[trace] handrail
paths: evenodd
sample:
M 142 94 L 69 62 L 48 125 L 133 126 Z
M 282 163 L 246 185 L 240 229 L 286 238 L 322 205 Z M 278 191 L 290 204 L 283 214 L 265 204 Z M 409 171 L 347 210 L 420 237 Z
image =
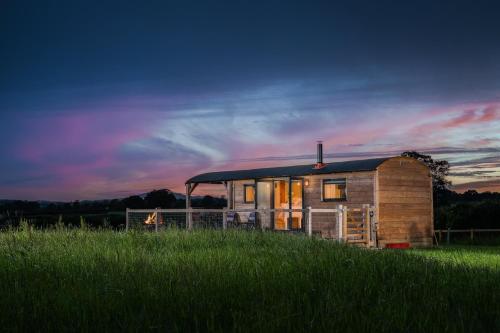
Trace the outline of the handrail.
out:
M 216 209 L 193 208 L 187 209 L 159 209 L 127 209 L 128 212 L 139 213 L 152 213 L 156 212 L 163 213 L 183 213 L 190 212 L 194 213 L 201 212 L 213 213 L 234 212 L 266 212 L 264 213 L 273 212 L 307 212 L 310 210 L 314 213 L 335 213 L 339 210 L 335 208 L 316 208 L 292 209 L 280 208 L 266 209 L 268 208 L 252 209 L 248 208 L 242 209 L 226 209 L 228 208 Z M 355 208 L 346 208 L 350 212 L 359 212 L 363 209 Z
M 152 213 L 156 212 L 163 213 L 184 213 L 188 212 L 195 213 L 204 213 L 202 212 L 211 213 L 237 212 L 266 212 L 264 213 L 271 212 L 307 212 L 309 209 L 283 209 L 279 208 L 271 209 L 229 209 L 225 208 L 219 209 L 205 209 L 192 208 L 188 209 L 128 209 L 128 212 L 135 213 Z M 334 212 L 337 210 L 333 209 L 328 211 Z M 313 209 L 313 213 L 317 211 Z
M 472 232 L 470 231 L 477 232 L 500 232 L 500 229 L 480 229 L 473 228 L 469 229 L 447 229 L 435 230 L 435 233 L 440 233 L 438 232 L 447 233 L 459 233 Z

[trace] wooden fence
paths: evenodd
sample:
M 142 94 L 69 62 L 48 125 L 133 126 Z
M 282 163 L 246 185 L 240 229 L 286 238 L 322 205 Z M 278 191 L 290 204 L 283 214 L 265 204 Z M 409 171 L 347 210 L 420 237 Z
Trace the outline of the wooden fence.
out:
M 463 234 L 469 234 L 469 237 L 472 242 L 474 239 L 474 235 L 478 233 L 500 233 L 500 229 L 472 229 L 474 228 L 468 229 L 449 229 L 451 228 L 447 229 L 435 230 L 436 239 L 440 242 L 441 242 L 443 238 L 443 233 L 446 238 L 446 243 L 449 244 L 450 242 L 450 238 L 452 233 Z

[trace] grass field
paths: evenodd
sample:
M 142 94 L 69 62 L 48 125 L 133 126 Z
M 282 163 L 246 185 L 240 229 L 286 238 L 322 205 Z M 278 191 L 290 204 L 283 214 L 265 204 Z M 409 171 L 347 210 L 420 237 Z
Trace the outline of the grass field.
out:
M 370 331 L 402 332 L 491 331 L 500 330 L 500 247 L 477 248 L 453 247 L 443 249 L 400 251 L 373 251 L 341 246 L 331 242 L 275 233 L 202 231 L 191 232 L 175 231 L 160 234 L 78 230 L 32 231 L 31 230 L 0 232 L 0 326 L 2 331 L 251 331 L 271 332 L 294 331 Z

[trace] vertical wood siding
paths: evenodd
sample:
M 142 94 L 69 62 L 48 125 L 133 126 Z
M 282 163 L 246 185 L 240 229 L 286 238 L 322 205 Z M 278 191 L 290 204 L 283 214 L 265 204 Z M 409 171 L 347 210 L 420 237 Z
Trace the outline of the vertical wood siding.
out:
M 378 217 L 378 233 L 379 246 L 384 247 L 386 243 L 408 242 L 413 246 L 432 246 L 433 228 L 432 201 L 432 184 L 429 168 L 417 160 L 411 158 L 397 157 L 386 161 L 378 167 L 378 185 L 376 189 Z

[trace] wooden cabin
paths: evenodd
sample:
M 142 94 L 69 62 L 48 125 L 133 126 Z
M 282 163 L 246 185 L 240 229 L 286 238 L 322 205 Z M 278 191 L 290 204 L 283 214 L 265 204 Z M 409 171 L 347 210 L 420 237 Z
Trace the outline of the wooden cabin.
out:
M 228 208 L 233 210 L 246 209 L 275 209 L 336 208 L 342 205 L 351 208 L 360 208 L 367 205 L 373 206 L 373 217 L 377 224 L 373 236 L 376 240 L 372 244 L 379 247 L 385 247 L 389 244 L 408 244 L 413 247 L 431 246 L 433 242 L 433 221 L 432 180 L 429 168 L 419 160 L 407 157 L 398 157 L 380 158 L 329 163 L 322 163 L 322 147 L 318 146 L 318 160 L 316 164 L 205 173 L 193 177 L 186 182 L 188 197 L 198 183 L 216 183 L 225 184 L 228 192 Z M 265 228 L 276 230 L 304 230 L 304 214 L 300 212 L 278 212 L 265 218 L 262 222 Z M 319 214 L 312 219 L 312 232 L 327 238 L 336 238 L 337 234 L 334 214 Z M 240 214 L 243 221 L 248 218 L 248 212 Z

